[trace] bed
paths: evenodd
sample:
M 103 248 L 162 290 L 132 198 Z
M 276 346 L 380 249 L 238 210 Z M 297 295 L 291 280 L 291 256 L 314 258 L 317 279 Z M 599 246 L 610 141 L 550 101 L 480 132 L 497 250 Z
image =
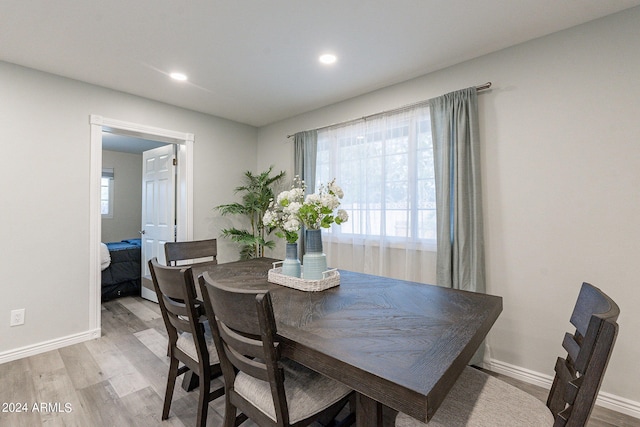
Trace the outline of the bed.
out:
M 107 301 L 118 297 L 127 295 L 140 294 L 141 280 L 141 239 L 130 239 L 117 242 L 101 243 L 101 260 L 102 278 L 101 282 L 102 292 L 102 301 Z

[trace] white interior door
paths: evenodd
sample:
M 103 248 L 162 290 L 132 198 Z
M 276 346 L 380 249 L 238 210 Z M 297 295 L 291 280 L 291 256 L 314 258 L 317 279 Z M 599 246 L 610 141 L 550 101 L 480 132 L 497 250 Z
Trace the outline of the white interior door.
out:
M 142 250 L 141 255 L 143 279 L 150 276 L 148 261 L 155 256 L 161 264 L 165 264 L 164 244 L 168 241 L 175 241 L 175 191 L 176 167 L 174 163 L 175 156 L 174 143 L 158 148 L 143 152 L 142 207 L 142 228 L 141 232 Z M 142 290 L 142 297 L 157 301 L 155 293 L 148 291 L 143 285 Z

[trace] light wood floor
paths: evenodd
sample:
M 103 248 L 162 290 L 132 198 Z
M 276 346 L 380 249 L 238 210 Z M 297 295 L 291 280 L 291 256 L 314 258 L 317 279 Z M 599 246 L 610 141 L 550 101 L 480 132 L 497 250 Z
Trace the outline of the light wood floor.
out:
M 162 422 L 160 418 L 168 368 L 166 353 L 166 334 L 157 304 L 135 297 L 126 297 L 102 304 L 102 338 L 0 365 L 0 426 L 18 427 L 57 426 L 194 426 L 198 391 L 188 393 L 176 386 L 169 419 Z M 589 423 L 588 427 L 619 426 L 640 426 L 639 420 L 597 406 Z M 216 427 L 222 425 L 224 409 L 224 396 L 210 403 L 207 426 Z M 547 390 L 501 376 L 505 380 L 544 400 Z M 394 412 L 388 410 L 385 414 L 385 424 L 392 425 Z M 254 423 L 247 421 L 242 427 L 255 427 Z M 26 407 L 26 411 L 15 412 Z

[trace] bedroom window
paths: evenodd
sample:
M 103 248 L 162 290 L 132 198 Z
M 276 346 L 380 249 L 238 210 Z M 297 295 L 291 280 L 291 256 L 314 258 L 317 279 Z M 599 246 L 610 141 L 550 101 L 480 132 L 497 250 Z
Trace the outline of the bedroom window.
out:
M 433 154 L 429 107 L 419 106 L 404 111 L 389 113 L 346 125 L 321 129 L 318 133 L 316 184 L 328 182 L 335 177 L 345 194 L 341 207 L 349 212 L 349 221 L 330 230 L 327 237 L 336 240 L 378 241 L 386 245 L 407 247 L 416 243 L 434 245 L 436 240 L 436 214 Z
M 113 218 L 113 210 L 114 188 L 114 171 L 111 167 L 110 169 L 103 169 L 102 173 L 101 184 L 101 210 L 102 218 Z

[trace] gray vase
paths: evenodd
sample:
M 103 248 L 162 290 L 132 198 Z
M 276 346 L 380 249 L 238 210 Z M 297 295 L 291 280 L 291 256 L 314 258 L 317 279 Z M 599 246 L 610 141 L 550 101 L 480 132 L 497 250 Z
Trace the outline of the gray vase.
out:
M 282 267 L 282 274 L 285 275 L 295 277 L 301 277 L 301 264 L 298 258 L 298 247 L 297 243 L 286 243 L 286 255 Z
M 309 280 L 319 280 L 323 278 L 323 274 L 327 269 L 327 265 L 326 256 L 323 252 L 321 230 L 305 230 L 305 253 L 303 257 L 303 278 Z

